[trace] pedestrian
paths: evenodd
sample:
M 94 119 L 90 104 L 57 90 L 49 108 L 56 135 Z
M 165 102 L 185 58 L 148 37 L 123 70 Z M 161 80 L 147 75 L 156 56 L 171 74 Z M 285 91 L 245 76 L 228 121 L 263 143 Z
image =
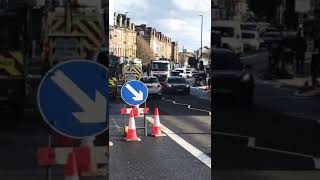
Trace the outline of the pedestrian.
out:
M 299 27 L 299 29 L 296 38 L 296 44 L 295 49 L 296 53 L 295 57 L 296 61 L 296 65 L 297 73 L 299 73 L 303 74 L 304 72 L 305 55 L 307 48 L 307 43 L 303 32 L 302 27 Z

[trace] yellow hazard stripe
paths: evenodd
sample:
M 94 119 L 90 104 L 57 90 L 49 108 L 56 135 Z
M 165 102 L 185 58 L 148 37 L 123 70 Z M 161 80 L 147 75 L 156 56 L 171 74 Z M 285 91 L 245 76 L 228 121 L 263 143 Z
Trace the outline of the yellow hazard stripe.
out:
M 123 68 L 123 72 L 129 72 L 129 68 L 130 67 L 126 66 Z
M 53 19 L 57 21 L 56 22 L 55 24 L 51 24 L 51 26 L 49 30 L 49 32 L 53 33 L 51 32 L 57 32 L 62 31 L 64 30 L 64 26 L 61 25 L 64 23 L 64 20 L 59 18 L 59 19 L 57 18 Z M 60 26 L 60 30 L 59 28 Z
M 99 39 L 98 39 L 94 36 L 93 35 L 90 31 L 91 30 L 88 30 L 81 22 L 77 22 L 79 23 L 76 23 L 80 29 L 85 34 L 92 40 L 97 47 L 99 46 Z
M 11 63 L 7 65 L 4 65 L 0 63 L 0 69 L 4 69 L 9 75 L 16 76 L 22 75 L 22 73 L 17 70 L 14 65 L 14 61 L 11 60 Z M 3 60 L 6 59 L 2 56 L 0 56 L 0 60 Z
M 92 21 L 88 21 L 88 24 L 90 24 L 91 28 L 95 30 L 94 31 L 98 33 L 99 35 L 98 39 L 99 38 L 101 38 L 101 33 L 98 32 L 101 32 L 101 27 L 100 29 L 99 25 L 96 24 Z
M 18 60 L 18 63 L 23 64 L 23 57 L 22 53 L 18 52 L 9 52 L 11 55 L 12 56 L 14 57 L 17 62 Z
M 112 86 L 116 86 L 116 78 L 109 78 L 109 85 Z
M 141 76 L 142 73 L 139 68 L 133 68 L 132 71 L 136 74 Z

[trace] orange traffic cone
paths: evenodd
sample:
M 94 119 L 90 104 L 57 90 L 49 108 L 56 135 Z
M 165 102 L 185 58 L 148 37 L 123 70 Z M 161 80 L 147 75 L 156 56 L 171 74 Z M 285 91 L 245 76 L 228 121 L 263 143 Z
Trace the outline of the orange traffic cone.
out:
M 76 157 L 75 153 L 73 151 L 71 152 L 70 152 L 68 156 L 67 161 L 65 168 L 65 180 L 79 180 L 79 176 L 77 168 Z
M 162 134 L 160 127 L 161 124 L 160 123 L 159 111 L 158 108 L 155 108 L 154 117 L 154 122 L 152 130 L 152 136 L 158 137 L 163 136 L 167 136 L 164 134 Z
M 127 131 L 126 141 L 141 141 L 141 140 L 137 135 L 136 129 L 134 116 L 133 111 L 134 110 L 131 110 L 129 120 L 128 133 Z

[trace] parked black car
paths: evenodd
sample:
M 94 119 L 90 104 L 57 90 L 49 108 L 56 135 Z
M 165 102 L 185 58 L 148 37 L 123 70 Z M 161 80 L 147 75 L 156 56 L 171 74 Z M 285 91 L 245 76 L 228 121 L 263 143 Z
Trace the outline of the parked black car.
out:
M 236 98 L 247 104 L 252 104 L 254 100 L 254 90 L 255 84 L 253 75 L 249 72 L 250 66 L 245 66 L 240 62 L 240 58 L 232 51 L 225 49 L 213 49 L 213 55 L 212 53 L 213 59 L 212 68 L 213 68 L 212 72 L 213 86 L 213 95 L 216 96 L 219 94 L 232 94 Z
M 185 78 L 181 77 L 168 77 L 168 78 L 163 84 L 163 92 L 167 94 L 170 93 L 182 93 L 186 95 L 190 94 L 190 86 L 188 82 L 187 82 Z

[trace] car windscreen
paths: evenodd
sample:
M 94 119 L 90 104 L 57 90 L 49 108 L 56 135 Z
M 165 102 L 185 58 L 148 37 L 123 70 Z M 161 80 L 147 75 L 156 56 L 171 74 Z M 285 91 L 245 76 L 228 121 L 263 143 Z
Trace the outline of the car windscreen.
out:
M 179 76 L 179 72 L 171 72 L 171 76 Z
M 168 83 L 186 83 L 186 80 L 182 78 L 169 78 L 168 81 Z
M 257 25 L 251 24 L 253 25 L 245 24 L 241 24 L 241 29 L 244 30 L 256 30 L 257 29 Z
M 152 70 L 155 71 L 167 71 L 169 66 L 169 64 L 165 63 L 154 63 L 156 62 L 152 63 Z
M 157 78 L 141 78 L 140 81 L 144 83 L 157 83 L 157 81 L 158 83 Z
M 212 66 L 214 70 L 240 70 L 244 67 L 243 66 L 240 61 L 238 57 L 233 53 L 229 52 L 214 52 L 213 55 L 213 66 Z
M 281 38 L 281 35 L 276 33 L 267 33 L 263 35 L 265 36 L 263 37 L 272 38 Z

